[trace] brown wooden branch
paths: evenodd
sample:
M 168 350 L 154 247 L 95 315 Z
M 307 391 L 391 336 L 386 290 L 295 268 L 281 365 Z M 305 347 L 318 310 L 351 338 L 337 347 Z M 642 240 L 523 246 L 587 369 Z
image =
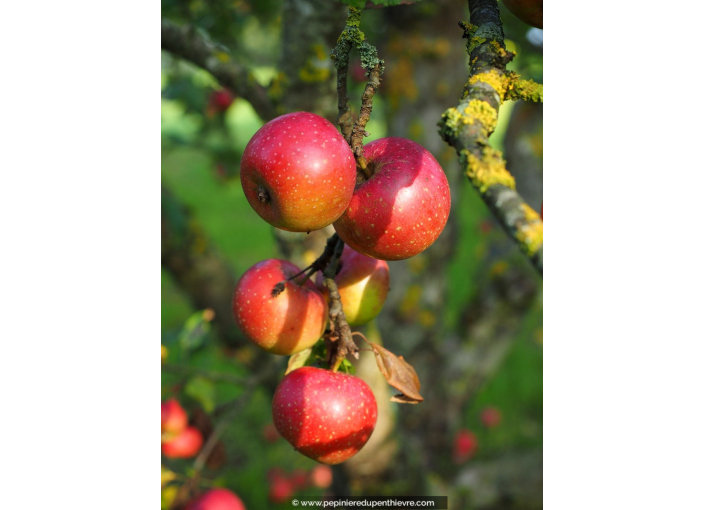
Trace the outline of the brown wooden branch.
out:
M 161 47 L 176 56 L 187 60 L 211 73 L 223 86 L 232 90 L 251 103 L 254 109 L 264 121 L 272 120 L 277 114 L 276 105 L 269 94 L 266 88 L 258 84 L 249 70 L 244 66 L 236 61 L 233 56 L 226 47 L 211 40 L 205 32 L 192 26 L 179 26 L 166 19 L 162 19 L 161 26 Z
M 323 282 L 329 293 L 329 306 L 330 332 L 325 334 L 330 349 L 328 363 L 333 371 L 337 370 L 342 362 L 348 354 L 352 354 L 355 358 L 359 357 L 359 349 L 352 339 L 351 329 L 346 320 L 338 288 L 334 279 L 339 261 L 345 246 L 343 241 L 338 238 L 335 244 L 334 253 L 329 263 L 323 272 Z
M 353 127 L 350 139 L 350 144 L 356 158 L 358 167 L 364 174 L 367 179 L 372 175 L 371 169 L 367 168 L 367 163 L 363 153 L 363 138 L 369 134 L 365 130 L 366 125 L 370 119 L 373 103 L 373 97 L 381 82 L 380 77 L 382 70 L 381 64 L 376 64 L 370 73 L 369 80 L 365 88 L 362 98 L 362 103 L 359 116 Z
M 519 80 L 515 74 L 505 70 L 514 55 L 506 50 L 503 38 L 503 29 L 496 0 L 469 0 L 470 24 L 461 22 L 469 56 L 469 78 L 458 106 L 447 110 L 439 123 L 441 137 L 456 150 L 463 170 L 484 201 L 500 222 L 505 231 L 514 239 L 542 276 L 542 265 L 543 224 L 539 214 L 530 207 L 516 191 L 514 178 L 508 171 L 501 153 L 489 146 L 488 139 L 496 127 L 500 105 L 505 99 L 520 98 L 542 101 L 542 86 Z

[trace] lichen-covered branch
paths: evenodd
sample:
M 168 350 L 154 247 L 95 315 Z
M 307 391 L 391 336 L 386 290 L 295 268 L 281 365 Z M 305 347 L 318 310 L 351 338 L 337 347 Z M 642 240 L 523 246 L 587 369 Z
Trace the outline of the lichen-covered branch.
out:
M 490 147 L 488 140 L 496 126 L 500 106 L 504 100 L 517 99 L 542 101 L 542 85 L 521 79 L 514 73 L 505 70 L 515 54 L 506 51 L 497 0 L 469 0 L 470 24 L 461 22 L 469 56 L 469 78 L 458 106 L 447 110 L 439 123 L 441 137 L 456 149 L 462 169 L 507 232 L 517 243 L 542 276 L 542 263 L 543 225 L 540 216 L 520 197 L 515 188 L 515 180 L 506 168 L 501 152 Z
M 350 7 L 345 27 L 338 40 L 337 44 L 330 54 L 338 73 L 337 85 L 338 97 L 338 121 L 342 134 L 349 143 L 355 156 L 358 168 L 368 180 L 372 172 L 368 169 L 366 160 L 363 154 L 363 138 L 369 134 L 364 130 L 370 118 L 373 104 L 373 97 L 381 82 L 381 76 L 384 70 L 384 61 L 378 58 L 377 49 L 365 41 L 365 35 L 359 28 L 361 20 L 361 9 Z M 359 51 L 362 65 L 369 79 L 362 97 L 362 103 L 359 116 L 353 126 L 349 102 L 347 94 L 347 78 L 349 63 L 349 54 L 353 47 Z
M 211 73 L 223 86 L 232 90 L 251 103 L 255 110 L 264 121 L 272 120 L 277 114 L 276 104 L 265 87 L 258 84 L 249 70 L 237 62 L 226 47 L 211 40 L 203 30 L 190 26 L 180 26 L 162 18 L 161 48 L 176 56 L 187 60 Z

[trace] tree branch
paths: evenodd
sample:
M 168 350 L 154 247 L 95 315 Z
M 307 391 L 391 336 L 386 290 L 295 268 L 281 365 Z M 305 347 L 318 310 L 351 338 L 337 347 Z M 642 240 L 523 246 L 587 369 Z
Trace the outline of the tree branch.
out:
M 439 123 L 441 137 L 457 150 L 461 166 L 472 184 L 506 231 L 517 243 L 542 276 L 543 223 L 538 213 L 531 208 L 515 190 L 515 180 L 506 168 L 501 152 L 490 147 L 488 141 L 496 126 L 500 104 L 507 99 L 517 99 L 542 100 L 542 86 L 530 81 L 520 80 L 516 74 L 506 71 L 506 65 L 515 57 L 513 53 L 506 51 L 503 39 L 503 30 L 496 0 L 469 0 L 469 7 L 471 24 L 460 22 L 467 40 L 467 49 L 469 56 L 469 79 L 464 89 L 463 97 L 458 106 L 447 110 Z
M 232 55 L 226 47 L 210 40 L 205 32 L 192 26 L 179 26 L 163 18 L 161 24 L 162 30 L 161 47 L 176 56 L 187 60 L 211 73 L 223 86 L 232 90 L 251 103 L 258 115 L 265 121 L 270 120 L 277 116 L 277 104 L 273 101 L 266 88 L 258 84 L 248 69 L 234 60 Z

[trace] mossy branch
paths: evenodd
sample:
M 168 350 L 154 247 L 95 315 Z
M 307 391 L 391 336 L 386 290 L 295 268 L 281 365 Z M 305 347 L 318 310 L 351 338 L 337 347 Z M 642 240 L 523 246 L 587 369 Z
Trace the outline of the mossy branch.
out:
M 361 14 L 362 10 L 354 7 L 350 7 L 345 27 L 331 53 L 331 57 L 338 72 L 337 84 L 338 96 L 338 123 L 343 135 L 350 145 L 356 158 L 358 168 L 367 179 L 372 176 L 363 153 L 363 138 L 369 134 L 364 130 L 370 118 L 373 104 L 373 97 L 381 82 L 381 76 L 384 70 L 384 61 L 379 59 L 377 49 L 366 41 L 364 33 L 360 30 Z M 352 116 L 347 93 L 347 79 L 349 64 L 349 54 L 353 47 L 359 51 L 362 65 L 369 79 L 362 97 L 362 103 L 359 116 L 354 124 L 352 121 Z
M 469 56 L 469 77 L 458 106 L 448 109 L 442 116 L 439 124 L 441 137 L 456 150 L 463 170 L 484 201 L 500 222 L 505 230 L 517 243 L 542 276 L 542 260 L 543 226 L 541 218 L 522 198 L 515 189 L 515 180 L 507 169 L 501 152 L 490 147 L 488 139 L 496 127 L 500 105 L 506 100 L 519 99 L 535 101 L 542 101 L 542 85 L 522 79 L 516 74 L 505 69 L 515 55 L 506 50 L 503 38 L 503 30 L 496 0 L 469 0 L 470 23 L 461 22 Z
M 203 30 L 192 26 L 180 26 L 162 18 L 161 48 L 176 56 L 187 60 L 209 72 L 224 86 L 232 90 L 251 103 L 258 115 L 265 121 L 270 120 L 277 116 L 277 105 L 266 88 L 257 83 L 249 69 L 237 62 L 228 49 L 223 45 L 212 41 Z

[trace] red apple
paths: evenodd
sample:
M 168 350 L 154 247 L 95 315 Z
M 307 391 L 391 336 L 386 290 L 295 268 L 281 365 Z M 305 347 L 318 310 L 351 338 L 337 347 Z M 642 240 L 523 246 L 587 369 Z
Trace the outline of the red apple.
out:
M 345 461 L 354 455 L 366 444 L 374 429 L 377 417 L 377 406 L 375 398 L 369 386 L 358 377 L 307 366 L 294 370 L 284 377 L 277 388 L 273 400 L 272 410 L 275 425 L 280 434 L 298 451 L 306 456 L 324 464 L 337 464 Z
M 332 483 L 333 479 L 333 475 L 332 468 L 326 465 L 316 465 L 312 470 L 310 474 L 311 484 L 316 487 L 323 489 L 328 488 Z
M 195 427 L 190 426 L 185 428 L 182 432 L 173 439 L 161 443 L 162 453 L 168 458 L 189 458 L 195 456 L 201 448 L 203 441 L 202 433 Z
M 449 216 L 451 199 L 448 181 L 441 167 L 429 151 L 411 140 L 391 137 L 377 140 L 364 146 L 364 155 L 374 174 L 367 180 L 356 186 L 354 194 L 347 210 L 333 225 L 343 241 L 357 251 L 381 260 L 399 260 L 411 257 L 423 251 L 434 242 L 443 230 Z
M 161 404 L 161 430 L 162 434 L 172 435 L 176 435 L 185 429 L 188 423 L 188 417 L 184 409 L 174 397 Z
M 490 428 L 497 427 L 500 423 L 502 418 L 501 413 L 497 408 L 493 407 L 487 407 L 481 411 L 481 420 L 485 427 Z
M 520 19 L 525 23 L 534 27 L 542 29 L 543 27 L 543 0 L 504 0 L 504 4 L 509 11 Z
M 199 497 L 188 503 L 184 510 L 245 510 L 245 506 L 239 497 L 229 490 L 221 488 L 217 488 L 208 491 Z
M 305 349 L 316 343 L 323 335 L 327 319 L 327 302 L 311 281 L 307 280 L 304 285 L 299 285 L 295 280 L 286 282 L 284 291 L 276 297 L 272 296 L 272 290 L 276 284 L 300 272 L 296 266 L 288 261 L 277 259 L 268 259 L 254 265 L 245 272 L 237 283 L 234 294 L 232 308 L 237 324 L 247 338 L 266 351 L 274 354 L 289 355 Z
M 389 288 L 389 268 L 387 262 L 369 257 L 354 250 L 346 245 L 338 265 L 338 271 L 335 277 L 347 321 L 350 326 L 359 326 L 369 322 L 378 315 L 384 304 Z M 328 290 L 323 284 L 323 275 L 319 272 L 316 278 L 316 284 L 327 301 L 328 298 Z
M 245 148 L 241 162 L 240 175 L 245 196 L 252 207 L 265 221 L 278 228 L 289 231 L 304 232 L 320 229 L 330 224 L 342 215 L 351 200 L 356 180 L 356 164 L 352 151 L 343 137 L 331 123 L 322 117 L 308 112 L 297 112 L 281 116 L 265 124 L 250 140 Z
M 454 440 L 453 459 L 456 464 L 460 464 L 465 462 L 475 455 L 478 444 L 476 437 L 471 431 L 464 429 L 457 432 Z

